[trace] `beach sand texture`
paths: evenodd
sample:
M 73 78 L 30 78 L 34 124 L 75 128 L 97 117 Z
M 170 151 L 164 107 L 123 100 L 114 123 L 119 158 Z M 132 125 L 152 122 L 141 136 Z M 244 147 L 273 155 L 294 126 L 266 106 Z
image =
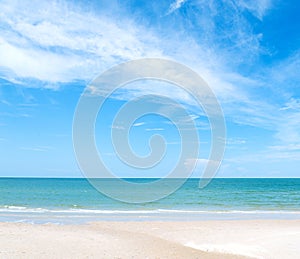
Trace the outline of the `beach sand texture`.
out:
M 0 223 L 0 258 L 248 258 L 300 258 L 300 220 L 263 220 L 247 221 L 233 220 L 231 221 L 206 221 L 184 222 L 108 222 L 104 221 L 92 223 L 85 225 L 55 225 L 51 224 L 41 225 L 36 225 L 20 223 Z

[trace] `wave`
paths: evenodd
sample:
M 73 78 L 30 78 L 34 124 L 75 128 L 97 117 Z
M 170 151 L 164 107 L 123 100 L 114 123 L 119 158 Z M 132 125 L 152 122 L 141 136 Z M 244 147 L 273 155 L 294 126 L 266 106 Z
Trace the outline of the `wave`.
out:
M 113 210 L 105 209 L 101 210 L 97 209 L 90 209 L 74 208 L 64 209 L 34 208 L 19 206 L 11 206 L 7 205 L 3 206 L 0 206 L 0 212 L 31 213 L 55 213 L 78 214 L 300 214 L 300 210 L 196 210 L 174 209 L 164 209 L 142 210 Z
M 258 213 L 265 214 L 276 214 L 281 213 L 294 214 L 300 214 L 300 209 L 299 211 L 297 210 L 291 211 L 293 210 L 171 210 L 163 209 L 159 209 L 157 210 L 162 212 L 179 213 L 206 213 L 210 214 L 214 213 L 227 214 L 254 214 Z

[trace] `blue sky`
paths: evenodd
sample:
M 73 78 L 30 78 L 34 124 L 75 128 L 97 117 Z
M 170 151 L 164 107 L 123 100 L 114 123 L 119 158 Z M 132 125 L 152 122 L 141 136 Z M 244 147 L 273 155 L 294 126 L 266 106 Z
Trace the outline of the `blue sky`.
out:
M 76 162 L 72 141 L 72 120 L 77 103 L 86 85 L 103 71 L 121 62 L 144 57 L 168 58 L 185 64 L 202 76 L 212 89 L 220 102 L 226 119 L 227 143 L 225 156 L 217 177 L 300 177 L 300 34 L 299 1 L 245 0 L 222 0 L 132 1 L 11 1 L 0 1 L 0 176 L 29 176 L 78 177 L 82 176 Z M 139 119 L 132 128 L 130 138 L 133 149 L 142 156 L 149 152 L 147 143 L 152 133 L 160 133 L 167 139 L 169 152 L 159 169 L 147 173 L 147 176 L 162 176 L 178 155 L 178 133 L 165 119 L 153 116 L 146 116 Z M 124 167 L 112 154 L 112 149 L 106 137 L 114 111 L 137 93 L 151 92 L 153 86 L 149 83 L 129 86 L 109 100 L 101 122 L 97 121 L 97 143 L 106 163 L 123 176 L 135 176 L 139 173 Z M 200 110 L 192 106 L 192 98 L 181 91 L 162 88 L 172 98 L 185 105 L 191 114 L 195 115 L 201 143 L 199 157 L 190 157 L 200 162 L 194 176 L 200 176 L 208 157 L 210 145 L 209 123 Z

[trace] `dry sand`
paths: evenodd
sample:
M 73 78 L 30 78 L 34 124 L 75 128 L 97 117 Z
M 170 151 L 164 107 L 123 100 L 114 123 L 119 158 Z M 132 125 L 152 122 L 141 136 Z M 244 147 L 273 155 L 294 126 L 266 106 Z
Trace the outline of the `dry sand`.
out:
M 243 258 L 247 257 L 258 258 L 300 258 L 300 220 L 256 220 L 254 221 L 208 221 L 186 222 L 107 222 L 103 221 L 84 225 L 35 225 L 20 223 L 0 223 L 0 258 L 226 258 Z

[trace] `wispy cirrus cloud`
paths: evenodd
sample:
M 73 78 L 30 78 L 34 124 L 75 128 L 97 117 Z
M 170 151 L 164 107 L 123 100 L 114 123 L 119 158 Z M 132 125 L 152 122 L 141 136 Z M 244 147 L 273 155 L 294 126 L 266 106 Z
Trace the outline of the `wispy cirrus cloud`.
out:
M 254 15 L 261 20 L 262 20 L 266 13 L 273 5 L 272 0 L 254 0 L 250 1 L 246 0 L 240 0 L 238 1 L 233 1 L 236 5 L 243 9 L 245 9 L 252 13 Z
M 149 55 L 158 55 L 159 51 L 152 47 L 155 43 L 155 39 L 145 30 L 141 31 L 138 25 L 131 25 L 131 21 L 127 18 L 100 16 L 74 8 L 72 4 L 56 2 L 46 2 L 34 1 L 29 4 L 18 1 L 1 1 L 0 8 L 3 12 L 0 19 L 1 26 L 0 49 L 0 72 L 4 78 L 10 80 L 14 79 L 22 82 L 22 78 L 33 79 L 53 83 L 62 83 L 77 80 L 89 80 L 104 69 L 117 62 Z M 36 11 L 32 12 L 33 7 Z
M 144 130 L 148 131 L 163 131 L 166 129 L 162 128 L 148 128 Z
M 132 125 L 135 127 L 137 127 L 142 126 L 146 124 L 145 122 L 137 122 Z
M 172 13 L 176 10 L 180 8 L 187 0 L 177 0 L 171 4 L 167 12 L 167 15 Z
M 119 62 L 142 57 L 164 57 L 174 59 L 191 67 L 205 79 L 220 100 L 227 118 L 237 123 L 271 129 L 281 135 L 288 130 L 294 139 L 298 139 L 296 123 L 284 123 L 287 118 L 296 119 L 297 113 L 287 108 L 285 113 L 277 111 L 285 108 L 293 92 L 293 89 L 284 90 L 279 86 L 287 82 L 294 86 L 299 78 L 299 52 L 267 69 L 261 69 L 249 75 L 245 71 L 250 67 L 256 65 L 261 54 L 268 51 L 261 46 L 262 33 L 255 31 L 244 12 L 248 12 L 260 22 L 275 4 L 271 0 L 252 1 L 241 0 L 221 1 L 217 0 L 203 1 L 193 1 L 175 0 L 169 7 L 168 15 L 162 19 L 157 17 L 159 26 L 154 26 L 149 22 L 140 22 L 148 19 L 137 14 L 127 13 L 125 3 L 123 12 L 114 12 L 110 10 L 101 12 L 97 11 L 92 12 L 80 7 L 76 3 L 60 1 L 43 2 L 37 1 L 26 3 L 19 1 L 1 1 L 0 6 L 2 12 L 0 18 L 0 76 L 4 79 L 30 87 L 45 87 L 58 89 L 62 83 L 68 83 L 80 80 L 89 81 L 105 69 Z M 269 89 L 275 92 L 274 81 L 284 93 L 282 99 L 275 102 L 260 98 L 262 89 Z M 180 91 L 170 91 L 166 88 L 162 92 L 172 93 L 171 97 L 190 104 L 192 100 L 187 94 Z M 134 91 L 152 92 L 144 84 L 139 88 L 135 86 Z M 124 96 L 131 96 L 129 86 Z M 161 15 L 165 14 L 166 9 L 161 9 Z M 179 11 L 184 7 L 184 12 Z
M 53 150 L 53 147 L 47 146 L 38 146 L 34 147 L 21 147 L 18 149 L 28 151 L 41 152 L 45 152 Z
M 105 12 L 99 13 L 86 11 L 71 2 L 46 2 L 34 1 L 29 4 L 18 1 L 1 1 L 0 6 L 3 13 L 0 19 L 1 24 L 0 53 L 4 58 L 0 60 L 1 74 L 9 80 L 18 80 L 22 83 L 22 78 L 36 79 L 48 83 L 43 86 L 54 87 L 52 83 L 58 83 L 71 82 L 75 80 L 90 80 L 100 72 L 116 63 L 123 61 L 141 57 L 167 57 L 181 61 L 198 68 L 199 72 L 213 75 L 230 72 L 230 67 L 237 65 L 232 63 L 228 68 L 228 57 L 231 61 L 241 62 L 240 58 L 245 55 L 249 57 L 257 54 L 260 48 L 259 43 L 260 35 L 254 34 L 245 17 L 239 14 L 242 9 L 249 8 L 246 4 L 238 1 L 222 5 L 219 1 L 198 2 L 192 3 L 179 0 L 171 4 L 172 8 L 179 8 L 184 4 L 188 4 L 187 15 L 179 13 L 180 19 L 175 20 L 171 17 L 160 25 L 166 28 L 162 31 L 158 31 L 154 28 L 135 22 L 141 18 L 135 15 L 131 16 L 126 14 L 106 15 Z M 228 21 L 231 25 L 223 28 L 221 34 L 217 25 L 219 18 L 224 22 Z M 190 18 L 195 18 L 195 24 L 190 24 Z M 227 81 L 221 76 L 219 81 Z M 178 38 L 185 40 L 178 42 Z M 234 59 L 229 57 L 234 54 Z M 33 6 L 36 12 L 32 12 Z

